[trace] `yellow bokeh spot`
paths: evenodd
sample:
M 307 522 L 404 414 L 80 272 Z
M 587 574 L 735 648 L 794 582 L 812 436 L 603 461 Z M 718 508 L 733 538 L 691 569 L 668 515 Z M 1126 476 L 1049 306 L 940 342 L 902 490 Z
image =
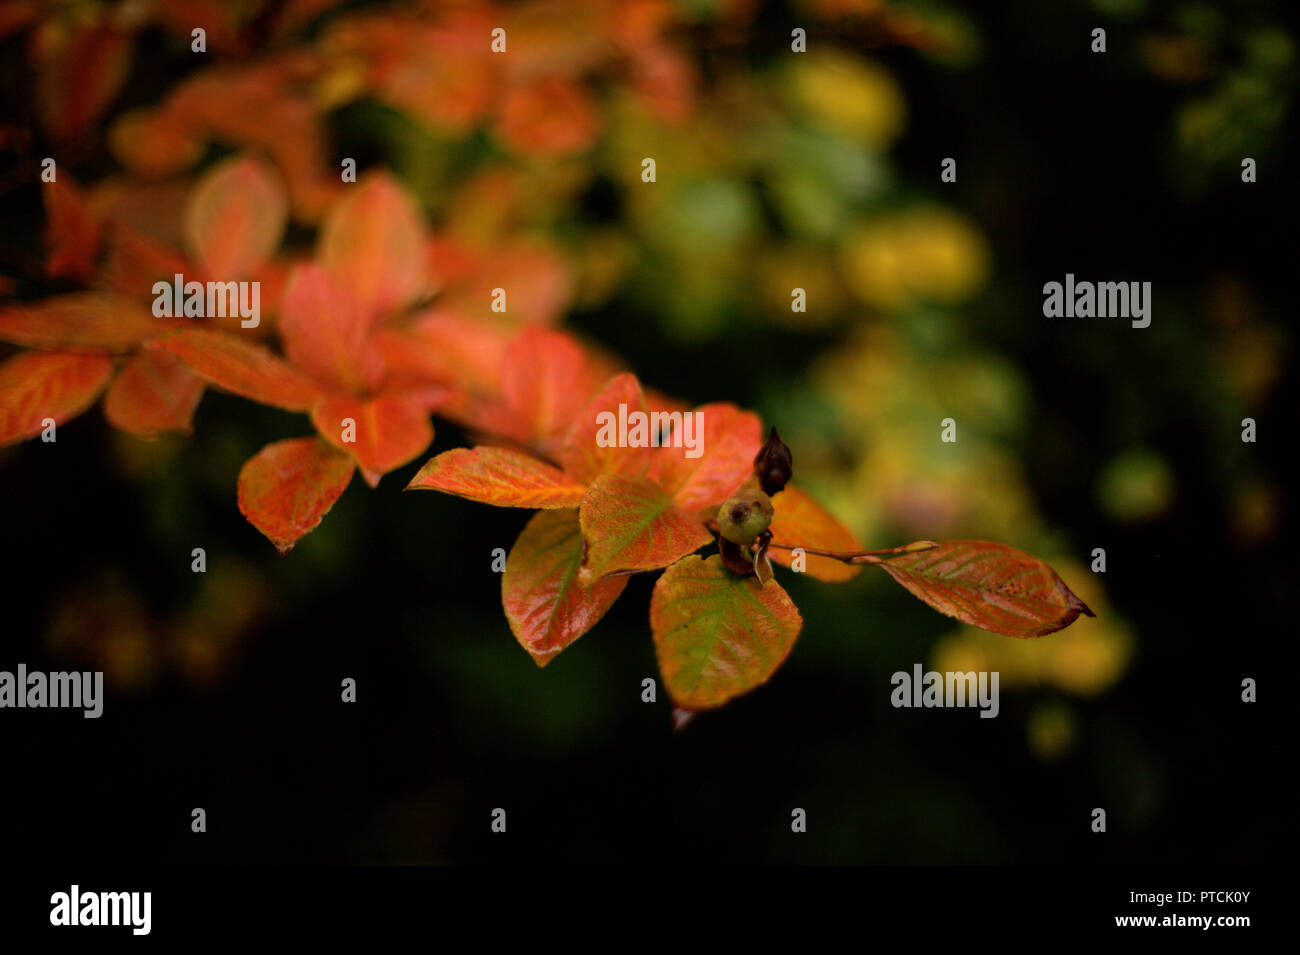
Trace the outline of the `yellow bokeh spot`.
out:
M 837 50 L 828 49 L 796 56 L 789 70 L 790 85 L 797 106 L 805 110 L 815 123 L 847 138 L 882 150 L 891 145 L 901 132 L 905 114 L 905 104 L 897 83 L 887 71 L 854 55 Z
M 918 301 L 955 304 L 969 300 L 983 288 L 989 273 L 989 251 L 984 237 L 969 220 L 952 211 L 936 207 L 927 207 L 859 225 L 847 231 L 840 250 L 840 264 L 845 284 L 860 301 L 883 310 L 899 310 Z

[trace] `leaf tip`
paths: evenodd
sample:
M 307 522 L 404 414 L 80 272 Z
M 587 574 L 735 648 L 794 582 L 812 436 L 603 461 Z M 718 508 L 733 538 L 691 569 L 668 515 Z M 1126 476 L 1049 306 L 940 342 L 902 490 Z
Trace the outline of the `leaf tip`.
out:
M 671 714 L 672 726 L 674 732 L 680 732 L 692 721 L 695 716 L 697 711 L 681 707 L 674 706 Z

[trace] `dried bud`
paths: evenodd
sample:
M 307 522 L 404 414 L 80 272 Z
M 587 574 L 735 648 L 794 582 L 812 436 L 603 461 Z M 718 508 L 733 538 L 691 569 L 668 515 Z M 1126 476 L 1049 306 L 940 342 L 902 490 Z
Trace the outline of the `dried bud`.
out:
M 766 442 L 754 459 L 754 474 L 763 490 L 768 495 L 778 494 L 792 477 L 792 453 L 780 438 L 774 425 Z

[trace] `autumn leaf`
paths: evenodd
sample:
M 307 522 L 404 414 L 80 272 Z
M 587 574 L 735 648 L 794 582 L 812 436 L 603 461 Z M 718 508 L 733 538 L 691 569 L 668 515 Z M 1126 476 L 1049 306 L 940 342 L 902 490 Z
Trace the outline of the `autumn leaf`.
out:
M 129 34 L 110 24 L 107 16 L 98 15 L 91 8 L 89 21 L 68 29 L 51 20 L 38 26 L 31 49 L 36 70 L 35 108 L 42 126 L 58 140 L 72 140 L 87 134 L 119 92 L 130 71 L 133 55 L 133 39 Z
M 352 459 L 315 437 L 277 441 L 264 448 L 244 465 L 238 479 L 237 493 L 239 509 L 250 522 L 274 544 L 281 554 L 287 553 L 300 539 L 316 527 L 348 485 L 354 469 Z
M 511 86 L 504 97 L 495 131 L 498 139 L 513 152 L 530 156 L 556 157 L 569 155 L 589 148 L 599 133 L 600 121 L 594 106 L 582 87 L 563 78 L 549 77 L 530 83 Z
M 247 342 L 225 333 L 195 329 L 176 332 L 153 344 L 178 356 L 207 381 L 234 394 L 265 404 L 291 411 L 308 411 L 322 391 L 317 384 L 263 346 Z
M 288 217 L 288 204 L 283 185 L 275 172 L 262 161 L 251 157 L 236 157 L 218 164 L 203 177 L 189 198 L 184 211 L 183 226 L 187 247 L 205 276 L 220 281 L 236 280 L 248 276 L 271 256 L 279 246 Z
M 48 418 L 59 424 L 80 414 L 92 404 L 108 382 L 115 368 L 112 359 L 104 355 L 57 353 L 23 352 L 0 364 L 0 446 L 27 439 L 42 433 L 44 420 Z
M 44 238 L 47 249 L 46 274 L 51 277 L 70 277 L 82 283 L 89 283 L 94 276 L 95 264 L 103 240 L 103 226 L 92 210 L 83 191 L 66 174 L 42 187 L 42 193 L 46 214 Z
M 416 200 L 385 172 L 365 175 L 333 208 L 322 227 L 317 249 L 317 259 L 342 287 L 346 288 L 368 316 L 380 316 L 410 304 L 428 291 L 427 230 Z
M 741 577 L 728 571 L 717 554 L 706 559 L 692 555 L 672 565 L 660 576 L 652 594 L 650 617 L 660 673 L 675 705 L 691 711 L 716 707 L 766 682 L 786 659 L 799 633 L 803 621 L 788 595 L 775 580 L 763 586 L 753 577 Z
M 770 528 L 773 538 L 773 547 L 769 555 L 772 560 L 785 566 L 791 566 L 794 558 L 791 550 L 778 549 L 782 546 L 793 548 L 811 548 L 836 552 L 853 552 L 861 550 L 861 546 L 852 533 L 804 492 L 793 485 L 788 485 L 771 499 L 775 512 Z M 811 577 L 828 582 L 841 582 L 852 578 L 860 571 L 858 566 L 848 565 L 832 559 L 805 553 L 805 572 Z
M 761 424 L 758 416 L 726 403 L 716 403 L 699 407 L 684 414 L 697 414 L 702 425 L 692 437 L 698 442 L 698 456 L 691 457 L 683 439 L 660 449 L 656 454 L 651 474 L 672 497 L 679 508 L 692 513 L 711 506 L 715 509 L 751 475 L 754 454 L 761 444 Z
M 204 382 L 178 358 L 166 351 L 146 350 L 132 357 L 117 375 L 107 393 L 104 404 L 105 415 L 113 426 L 143 437 L 152 437 L 163 431 L 190 432 L 193 414 L 204 391 Z
M 471 449 L 458 448 L 439 454 L 426 463 L 408 484 L 408 489 L 429 489 L 457 495 L 477 502 L 499 506 L 551 509 L 556 508 L 577 508 L 586 492 L 586 486 L 572 480 L 562 471 L 523 452 L 502 448 L 481 446 Z
M 608 575 L 658 569 L 669 565 L 714 540 L 701 522 L 677 508 L 670 497 L 650 478 L 606 475 L 599 478 L 589 487 L 580 507 L 580 524 L 588 549 L 581 573 L 584 580 L 592 581 Z
M 411 461 L 433 442 L 434 430 L 422 402 L 401 396 L 382 395 L 372 398 L 362 398 L 349 395 L 331 395 L 320 399 L 311 408 L 311 417 L 319 432 L 332 444 L 353 456 L 371 487 L 375 486 L 380 476 Z
M 512 631 L 519 642 L 539 666 L 544 666 L 557 654 L 594 626 L 623 591 L 628 578 L 620 577 L 597 581 L 584 587 L 578 577 L 583 555 L 583 542 L 576 509 L 540 511 L 529 522 L 511 549 L 502 580 L 502 601 Z
M 324 385 L 346 391 L 373 390 L 380 384 L 384 372 L 383 356 L 370 339 L 371 320 L 351 293 L 337 283 L 324 268 L 313 265 L 295 267 L 290 276 L 282 304 L 279 328 L 288 360 Z
M 916 597 L 942 613 L 978 628 L 1020 638 L 1042 636 L 1065 628 L 1081 614 L 1095 616 L 1046 563 L 1015 548 L 993 542 L 961 540 L 943 542 L 876 563 Z
M 577 414 L 559 451 L 559 462 L 567 474 L 585 484 L 604 474 L 640 475 L 645 473 L 650 465 L 652 448 L 648 431 L 639 445 L 619 441 L 618 426 L 621 405 L 629 422 L 646 415 L 646 403 L 636 376 L 626 373 L 614 377 Z
M 35 348 L 124 352 L 146 340 L 166 332 L 169 327 L 130 299 L 115 294 L 96 292 L 78 292 L 53 297 L 28 305 L 8 307 L 0 311 L 0 340 Z

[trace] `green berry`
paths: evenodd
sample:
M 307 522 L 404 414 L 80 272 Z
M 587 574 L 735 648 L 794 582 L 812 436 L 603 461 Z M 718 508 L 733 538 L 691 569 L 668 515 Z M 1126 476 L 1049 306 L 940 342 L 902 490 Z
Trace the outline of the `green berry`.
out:
M 740 491 L 720 506 L 717 517 L 720 534 L 726 539 L 738 544 L 750 544 L 769 527 L 774 511 L 772 503 L 767 494 L 755 487 Z

